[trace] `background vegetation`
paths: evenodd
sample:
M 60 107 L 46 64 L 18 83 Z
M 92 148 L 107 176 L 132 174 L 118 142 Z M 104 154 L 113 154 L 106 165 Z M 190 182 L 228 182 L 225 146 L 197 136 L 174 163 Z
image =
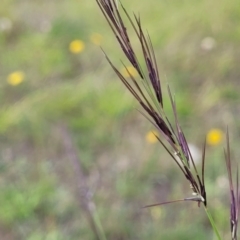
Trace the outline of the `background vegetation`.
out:
M 119 59 L 125 60 L 94 0 L 65 0 L 19 1 L 1 0 L 0 17 L 0 200 L 0 239 L 46 240 L 79 239 L 84 240 L 99 239 L 163 239 L 167 240 L 204 239 L 214 239 L 208 222 L 201 208 L 192 203 L 180 203 L 159 208 L 141 209 L 143 205 L 186 197 L 192 195 L 189 186 L 174 164 L 162 148 L 151 135 L 152 127 L 135 109 L 139 107 L 122 85 L 108 65 L 99 47 L 100 44 L 115 63 L 122 67 Z M 235 159 L 239 159 L 240 127 L 239 115 L 240 37 L 240 6 L 238 1 L 208 0 L 129 1 L 123 0 L 123 4 L 131 12 L 140 13 L 144 27 L 151 36 L 158 60 L 165 99 L 164 103 L 168 114 L 172 117 L 170 105 L 167 99 L 166 86 L 168 82 L 175 95 L 181 123 L 189 142 L 200 151 L 206 133 L 208 140 L 206 170 L 209 205 L 224 238 L 229 239 L 229 222 L 228 192 L 223 154 L 223 133 L 228 125 Z M 94 223 L 98 230 L 94 234 Z M 133 34 L 133 42 L 138 42 Z M 87 193 L 81 190 L 87 187 Z

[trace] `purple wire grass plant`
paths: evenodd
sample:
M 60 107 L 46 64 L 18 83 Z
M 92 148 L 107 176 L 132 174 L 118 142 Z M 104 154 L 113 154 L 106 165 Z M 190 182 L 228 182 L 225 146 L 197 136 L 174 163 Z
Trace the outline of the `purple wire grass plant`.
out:
M 134 13 L 132 19 L 122 4 L 116 0 L 96 0 L 101 11 L 107 21 L 121 48 L 124 54 L 132 66 L 136 70 L 138 77 L 131 73 L 124 63 L 122 63 L 130 78 L 124 76 L 112 62 L 103 50 L 104 55 L 118 77 L 142 107 L 143 111 L 142 113 L 159 132 L 159 136 L 155 135 L 158 140 L 162 145 L 176 164 L 188 182 L 192 191 L 192 196 L 178 200 L 148 205 L 144 207 L 151 207 L 171 203 L 182 201 L 192 201 L 197 202 L 200 208 L 201 202 L 218 239 L 222 239 L 211 215 L 207 207 L 207 197 L 204 177 L 206 141 L 204 141 L 202 153 L 202 157 L 201 174 L 198 172 L 187 141 L 179 122 L 177 113 L 176 104 L 169 86 L 168 87 L 168 92 L 174 116 L 174 123 L 172 124 L 165 113 L 164 108 L 161 85 L 156 58 L 151 40 L 149 34 L 143 32 L 140 17 Z M 233 187 L 229 145 L 229 137 L 227 132 L 227 149 L 225 153 L 226 162 L 230 186 L 231 206 L 231 211 L 230 215 L 231 223 L 231 232 L 232 240 L 237 240 L 237 235 L 238 211 L 239 205 L 238 176 L 237 179 L 237 186 L 235 192 Z M 138 39 L 141 49 L 141 57 L 134 50 L 119 8 L 121 8 L 131 25 Z M 144 66 L 140 65 L 140 60 L 143 60 Z

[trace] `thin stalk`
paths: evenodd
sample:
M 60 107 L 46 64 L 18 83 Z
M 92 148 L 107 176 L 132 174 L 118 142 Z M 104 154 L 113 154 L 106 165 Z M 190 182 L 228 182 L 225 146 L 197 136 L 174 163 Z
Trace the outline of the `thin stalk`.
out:
M 222 239 L 216 226 L 211 214 L 207 208 L 207 207 L 204 206 L 204 209 L 211 224 L 212 228 L 214 231 L 218 239 L 218 240 L 222 240 Z
M 98 233 L 99 235 L 97 236 L 101 239 L 99 240 L 107 240 L 105 233 L 102 226 L 101 221 L 98 214 L 97 210 L 95 208 L 95 211 L 93 211 L 93 218 L 95 223 L 97 227 Z
M 86 175 L 82 168 L 81 162 L 79 158 L 79 155 L 72 138 L 71 134 L 66 125 L 61 123 L 60 125 L 59 123 L 59 128 L 60 128 L 63 141 L 63 143 L 67 156 L 72 164 L 74 171 L 76 180 L 78 197 L 80 206 L 83 210 L 85 213 L 90 226 L 95 236 L 95 239 L 100 240 L 107 240 L 102 226 L 101 221 L 97 213 L 96 206 L 93 201 L 92 197 L 88 197 L 92 195 L 93 194 L 89 194 L 90 190 L 87 184 L 87 180 L 88 180 Z

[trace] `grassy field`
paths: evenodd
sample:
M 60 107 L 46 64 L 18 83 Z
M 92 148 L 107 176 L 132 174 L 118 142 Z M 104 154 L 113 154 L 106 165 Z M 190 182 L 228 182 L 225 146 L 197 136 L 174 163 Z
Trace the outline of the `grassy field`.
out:
M 51 0 L 21 1 L 1 0 L 0 17 L 0 199 L 0 240 L 78 240 L 126 240 L 162 239 L 166 240 L 207 239 L 215 239 L 212 230 L 203 210 L 193 203 L 180 203 L 147 209 L 142 209 L 144 205 L 191 196 L 189 185 L 176 166 L 160 145 L 150 134 L 154 127 L 135 109 L 141 109 L 118 79 L 108 64 L 99 47 L 100 44 L 116 65 L 122 68 L 120 60 L 128 64 L 94 0 L 76 1 Z M 181 124 L 190 143 L 200 152 L 206 135 L 207 136 L 206 181 L 210 209 L 224 239 L 229 239 L 229 196 L 223 152 L 225 144 L 224 136 L 227 124 L 229 128 L 233 157 L 237 160 L 240 155 L 240 125 L 239 116 L 240 86 L 239 82 L 240 72 L 240 6 L 238 1 L 211 0 L 155 1 L 122 0 L 129 13 L 140 13 L 143 26 L 150 34 L 157 57 L 162 84 L 166 113 L 173 119 L 171 108 L 166 89 L 169 83 L 175 96 Z M 136 45 L 136 52 L 140 50 L 136 37 L 132 34 L 133 41 Z

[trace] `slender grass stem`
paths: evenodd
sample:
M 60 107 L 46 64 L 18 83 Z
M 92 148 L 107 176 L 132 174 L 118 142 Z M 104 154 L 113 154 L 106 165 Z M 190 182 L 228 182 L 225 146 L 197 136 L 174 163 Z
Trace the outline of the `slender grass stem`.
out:
M 222 240 L 222 239 L 216 226 L 211 214 L 207 208 L 207 207 L 204 206 L 204 209 L 206 213 L 211 224 L 212 228 L 214 231 L 216 235 L 218 240 Z
M 87 184 L 87 177 L 85 173 L 82 169 L 81 161 L 80 161 L 78 153 L 71 136 L 70 132 L 65 124 L 61 123 L 59 127 L 61 131 L 63 142 L 68 157 L 71 162 L 74 169 L 77 185 L 78 194 L 80 206 L 83 210 L 86 215 L 87 218 L 90 226 L 95 236 L 95 239 L 100 240 L 107 240 L 99 217 L 97 211 L 96 206 L 94 203 L 93 199 L 86 194 L 90 192 L 91 192 Z
M 100 239 L 101 240 L 107 240 L 105 233 L 102 226 L 101 221 L 98 214 L 96 207 L 92 212 L 94 221 L 97 227 L 98 235 L 98 236 Z

